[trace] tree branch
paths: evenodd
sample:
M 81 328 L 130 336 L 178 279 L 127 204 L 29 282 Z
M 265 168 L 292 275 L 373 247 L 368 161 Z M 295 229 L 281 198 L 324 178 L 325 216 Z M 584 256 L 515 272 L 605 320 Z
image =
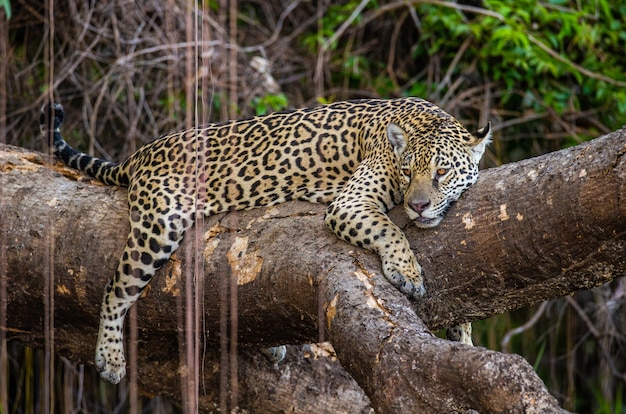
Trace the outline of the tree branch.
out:
M 138 305 L 139 342 L 138 365 L 140 385 L 152 392 L 179 396 L 178 321 L 184 320 L 185 271 L 195 256 L 201 259 L 204 272 L 203 331 L 208 333 L 201 402 L 204 408 L 216 405 L 220 370 L 229 368 L 219 364 L 220 316 L 224 290 L 236 276 L 238 308 L 228 310 L 237 317 L 239 345 L 243 349 L 287 343 L 331 341 L 343 366 L 365 390 L 377 412 L 421 411 L 558 412 L 558 405 L 523 358 L 435 339 L 429 330 L 489 316 L 599 285 L 624 274 L 626 253 L 625 180 L 626 130 L 621 130 L 578 147 L 483 172 L 478 183 L 461 198 L 440 227 L 428 231 L 416 229 L 397 209 L 391 213 L 407 234 L 425 271 L 427 297 L 413 305 L 380 276 L 378 257 L 337 240 L 323 225 L 324 206 L 299 202 L 208 218 L 157 276 Z M 98 323 L 99 305 L 103 286 L 114 270 L 128 231 L 125 191 L 84 182 L 75 172 L 58 165 L 51 167 L 43 155 L 0 145 L 0 214 L 7 258 L 0 273 L 8 275 L 8 336 L 36 345 L 43 344 L 41 296 L 44 284 L 43 266 L 47 252 L 54 254 L 55 312 L 55 344 L 58 352 L 75 361 L 91 361 Z M 249 408 L 258 386 L 272 387 L 267 378 L 251 385 L 252 372 L 292 370 L 303 378 L 317 379 L 293 358 L 273 369 L 252 350 L 239 355 L 239 395 L 236 405 Z M 335 368 L 322 372 L 337 376 L 341 369 Z M 53 250 L 45 242 L 54 239 Z

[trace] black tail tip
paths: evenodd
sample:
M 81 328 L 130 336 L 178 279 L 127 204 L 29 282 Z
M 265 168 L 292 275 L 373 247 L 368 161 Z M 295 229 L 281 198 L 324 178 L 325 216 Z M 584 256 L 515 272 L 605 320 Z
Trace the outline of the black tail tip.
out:
M 59 103 L 55 103 L 53 104 L 46 104 L 41 108 L 40 123 L 40 127 L 43 132 L 48 131 L 51 125 L 53 131 L 59 129 L 62 124 L 64 120 L 64 113 L 63 106 Z

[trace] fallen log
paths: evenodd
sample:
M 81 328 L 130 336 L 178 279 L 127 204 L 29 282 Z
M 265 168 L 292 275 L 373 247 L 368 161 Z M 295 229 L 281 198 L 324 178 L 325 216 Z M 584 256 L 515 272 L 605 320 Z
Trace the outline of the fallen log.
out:
M 138 338 L 126 349 L 138 349 L 130 370 L 136 369 L 139 385 L 152 393 L 181 398 L 181 381 L 198 391 L 198 403 L 204 410 L 252 407 L 262 389 L 270 393 L 271 381 L 256 372 L 298 372 L 289 384 L 318 382 L 320 373 L 342 379 L 330 387 L 320 386 L 314 399 L 329 401 L 329 391 L 351 381 L 339 365 L 309 370 L 293 355 L 277 368 L 257 356 L 256 348 L 286 343 L 297 344 L 330 341 L 341 364 L 367 394 L 376 412 L 560 412 L 556 401 L 523 358 L 434 338 L 430 330 L 483 318 L 602 284 L 625 274 L 626 264 L 626 130 L 621 130 L 580 146 L 483 172 L 478 182 L 458 201 L 440 227 L 422 231 L 408 222 L 399 209 L 390 214 L 403 227 L 425 272 L 427 297 L 413 304 L 384 280 L 377 256 L 337 240 L 323 225 L 324 206 L 295 202 L 264 209 L 215 216 L 200 222 L 173 259 L 159 272 L 137 307 Z M 53 280 L 54 350 L 74 361 L 92 363 L 103 284 L 113 273 L 128 231 L 125 190 L 101 186 L 56 163 L 53 167 L 49 156 L 0 145 L 0 246 L 6 253 L 6 261 L 0 260 L 0 277 L 6 277 L 6 330 L 9 337 L 37 347 L 44 345 L 44 294 L 47 281 Z M 180 357 L 188 343 L 206 343 L 206 347 L 194 348 L 195 359 Z M 342 388 L 355 400 L 364 398 L 356 385 Z M 295 399 L 286 385 L 283 405 Z M 185 323 L 186 314 L 195 310 L 195 323 Z M 192 376 L 193 361 L 203 361 Z M 192 286 L 202 290 L 194 297 Z

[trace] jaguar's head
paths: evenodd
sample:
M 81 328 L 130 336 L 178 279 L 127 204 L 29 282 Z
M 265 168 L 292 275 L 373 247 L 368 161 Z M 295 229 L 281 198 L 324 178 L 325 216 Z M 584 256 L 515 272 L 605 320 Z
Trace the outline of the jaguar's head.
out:
M 421 124 L 416 127 L 409 125 L 401 126 L 396 123 L 390 123 L 387 127 L 387 135 L 397 159 L 399 179 L 404 196 L 404 207 L 410 219 L 414 221 L 418 227 L 426 228 L 438 225 L 453 202 L 457 200 L 464 191 L 477 181 L 479 162 L 491 138 L 491 128 L 490 124 L 479 130 L 475 134 L 471 134 L 457 121 L 450 116 L 435 122 Z

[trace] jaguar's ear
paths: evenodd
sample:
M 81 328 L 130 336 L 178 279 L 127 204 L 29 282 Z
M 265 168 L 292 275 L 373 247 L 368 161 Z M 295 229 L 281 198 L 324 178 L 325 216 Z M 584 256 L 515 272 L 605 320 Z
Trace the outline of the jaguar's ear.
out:
M 473 161 L 478 164 L 483 155 L 487 145 L 491 142 L 492 133 L 491 128 L 491 123 L 489 122 L 486 126 L 478 130 L 474 135 L 474 140 L 469 143 L 470 151 Z
M 407 135 L 403 129 L 398 125 L 394 123 L 390 123 L 387 128 L 387 137 L 391 144 L 395 154 L 399 159 L 407 147 Z

